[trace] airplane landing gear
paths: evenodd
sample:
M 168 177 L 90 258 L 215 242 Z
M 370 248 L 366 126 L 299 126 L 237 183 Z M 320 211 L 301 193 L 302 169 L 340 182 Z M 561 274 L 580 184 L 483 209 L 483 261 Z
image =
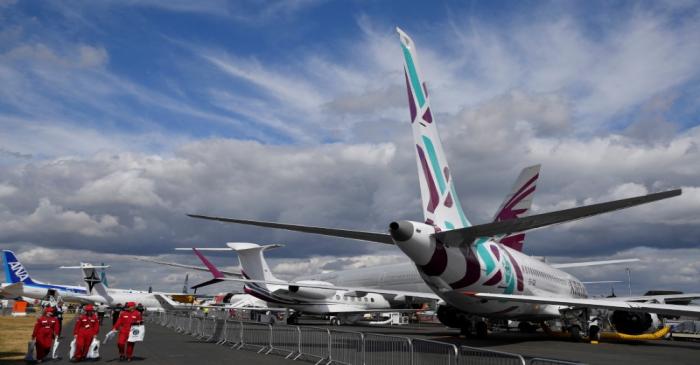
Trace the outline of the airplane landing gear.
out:
M 472 334 L 472 321 L 465 321 L 465 322 L 461 328 L 460 329 L 460 335 L 464 336 L 465 337 L 470 337 Z
M 477 338 L 482 339 L 483 339 L 487 338 L 488 334 L 488 330 L 487 325 L 485 321 L 478 321 L 475 326 Z
M 294 325 L 298 324 L 298 321 L 299 315 L 295 313 L 290 315 L 287 318 L 287 324 L 290 325 Z
M 333 316 L 330 319 L 330 325 L 333 326 L 339 326 L 341 325 L 341 321 L 339 317 Z

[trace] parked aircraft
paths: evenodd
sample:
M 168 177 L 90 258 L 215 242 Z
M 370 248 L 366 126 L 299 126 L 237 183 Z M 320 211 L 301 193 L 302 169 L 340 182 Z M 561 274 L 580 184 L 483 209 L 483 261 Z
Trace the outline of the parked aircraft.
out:
M 279 310 L 290 309 L 294 311 L 288 318 L 288 323 L 295 323 L 301 314 L 329 315 L 331 325 L 338 325 L 345 323 L 354 323 L 362 319 L 365 314 L 372 313 L 385 313 L 415 310 L 392 309 L 391 303 L 381 294 L 375 293 L 367 287 L 364 291 L 345 290 L 318 288 L 311 288 L 296 284 L 333 285 L 327 282 L 310 280 L 296 281 L 292 284 L 280 281 L 271 271 L 264 257 L 264 251 L 274 248 L 281 247 L 281 245 L 269 245 L 263 246 L 252 243 L 231 242 L 226 244 L 227 248 L 191 248 L 204 264 L 212 273 L 215 279 L 226 280 L 240 280 L 246 283 L 244 287 L 244 292 L 267 303 L 269 310 L 274 306 Z M 217 268 L 198 251 L 223 251 L 221 250 L 235 251 L 238 255 L 242 269 L 241 272 L 245 279 L 235 279 L 225 278 Z M 423 293 L 430 299 L 434 298 L 433 293 Z M 181 248 L 175 250 L 190 250 L 190 248 Z
M 61 268 L 74 268 L 81 269 L 87 287 L 51 284 L 33 280 L 25 268 L 12 251 L 3 250 L 3 265 L 7 283 L 2 284 L 1 293 L 9 297 L 27 297 L 36 299 L 55 298 L 68 302 L 88 304 L 101 303 L 112 306 L 119 303 L 123 304 L 130 301 L 141 303 L 148 310 L 155 310 L 172 309 L 173 305 L 159 297 L 172 295 L 167 293 L 152 293 L 127 289 L 106 288 L 96 269 L 104 267 L 83 263 L 78 266 Z M 176 303 L 176 307 L 188 307 L 183 303 Z
M 454 181 L 441 145 L 426 86 L 421 75 L 414 43 L 408 35 L 397 28 L 401 43 L 422 200 L 425 222 L 398 220 L 389 224 L 389 233 L 380 233 L 189 214 L 195 218 L 281 229 L 395 245 L 405 253 L 416 266 L 422 278 L 435 294 L 447 304 L 452 315 L 452 324 L 470 333 L 470 321 L 463 320 L 463 315 L 470 314 L 483 317 L 537 322 L 552 319 L 561 319 L 575 338 L 587 333 L 592 339 L 599 336 L 599 326 L 590 320 L 590 309 L 607 309 L 613 314 L 609 317 L 618 330 L 634 334 L 649 330 L 656 324 L 657 314 L 700 316 L 700 307 L 664 304 L 665 296 L 645 297 L 644 302 L 627 301 L 623 298 L 589 299 L 584 284 L 573 275 L 521 252 L 519 248 L 500 242 L 504 236 L 661 200 L 681 195 L 680 189 L 546 213 L 475 225 L 467 219 L 455 189 Z M 310 289 L 340 289 L 340 286 L 288 283 Z M 487 336 L 487 325 L 482 321 L 477 321 L 475 330 L 479 336 Z M 516 194 L 515 198 L 525 193 L 527 189 Z M 690 294 L 684 297 L 693 298 L 699 296 Z

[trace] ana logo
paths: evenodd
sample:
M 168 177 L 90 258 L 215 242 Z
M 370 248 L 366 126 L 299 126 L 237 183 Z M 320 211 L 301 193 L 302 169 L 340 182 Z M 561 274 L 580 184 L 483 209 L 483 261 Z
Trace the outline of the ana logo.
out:
M 27 272 L 24 268 L 21 263 L 17 262 L 11 262 L 7 264 L 9 264 L 10 268 L 14 274 L 18 277 L 20 281 L 25 281 L 29 276 Z

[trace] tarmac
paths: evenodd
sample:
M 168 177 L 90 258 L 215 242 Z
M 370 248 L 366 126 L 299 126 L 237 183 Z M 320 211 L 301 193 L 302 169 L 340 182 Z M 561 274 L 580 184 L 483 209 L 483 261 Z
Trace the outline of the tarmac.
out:
M 348 326 L 334 327 L 326 326 L 324 322 L 305 322 L 303 326 L 325 327 L 347 331 L 372 332 L 442 341 L 456 344 L 521 354 L 527 359 L 538 357 L 580 362 L 588 364 L 633 364 L 637 365 L 680 364 L 700 364 L 700 342 L 673 341 L 663 340 L 653 341 L 584 343 L 563 339 L 553 339 L 541 333 L 527 334 L 516 332 L 495 332 L 490 334 L 488 339 L 480 339 L 459 337 L 457 331 L 434 325 L 384 326 Z M 184 365 L 218 363 L 269 364 L 298 364 L 304 362 L 288 360 L 276 355 L 265 355 L 245 350 L 234 350 L 229 347 L 205 342 L 153 323 L 146 323 L 146 337 L 144 342 L 136 344 L 133 364 L 176 364 Z M 91 361 L 87 363 L 119 363 L 116 342 L 113 341 L 102 346 L 100 350 L 101 358 L 97 361 Z M 72 321 L 64 329 L 64 337 L 59 348 L 62 359 L 51 363 L 68 363 L 68 346 L 73 325 Z M 98 337 L 102 340 L 110 328 L 106 319 Z

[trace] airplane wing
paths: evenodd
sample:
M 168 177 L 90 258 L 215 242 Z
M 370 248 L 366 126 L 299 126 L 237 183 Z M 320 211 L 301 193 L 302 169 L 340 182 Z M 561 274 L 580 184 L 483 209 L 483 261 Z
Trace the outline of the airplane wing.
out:
M 316 284 L 300 283 L 281 281 L 258 280 L 250 279 L 225 278 L 222 280 L 246 283 L 261 283 L 273 285 L 283 285 L 291 287 L 304 287 L 322 289 L 326 289 L 362 293 L 373 293 L 385 295 L 401 295 L 411 297 L 440 300 L 442 298 L 431 292 L 418 292 L 382 289 L 377 288 L 355 287 L 338 286 L 330 285 Z
M 491 237 L 515 233 L 580 219 L 604 213 L 636 206 L 681 195 L 682 189 L 673 190 L 602 203 L 584 206 L 501 221 L 478 225 L 435 233 L 435 237 L 444 243 L 452 245 L 465 245 L 469 244 L 479 237 Z M 193 214 L 187 214 L 189 217 L 226 222 L 280 229 L 367 241 L 388 244 L 394 244 L 390 234 L 307 226 L 217 217 Z
M 700 293 L 690 293 L 686 294 L 678 294 L 656 295 L 641 296 L 625 297 L 619 297 L 616 299 L 621 299 L 630 302 L 636 302 L 657 301 L 661 303 L 688 300 L 693 300 L 700 299 Z
M 0 294 L 2 294 L 9 295 L 15 297 L 22 295 L 23 283 L 24 282 L 18 282 L 14 283 L 7 283 L 6 285 L 4 282 L 0 288 Z
M 525 231 L 552 225 L 576 220 L 604 213 L 628 208 L 681 195 L 682 189 L 676 189 L 647 195 L 578 207 L 557 211 L 533 215 L 525 217 L 473 226 L 457 229 L 435 233 L 435 237 L 442 242 L 453 245 L 460 245 L 469 244 L 479 237 L 492 237 L 498 235 Z
M 603 298 L 599 299 L 581 298 L 564 298 L 548 297 L 525 295 L 499 294 L 486 293 L 464 292 L 465 295 L 483 299 L 527 303 L 551 305 L 557 305 L 573 307 L 602 308 L 600 309 L 620 310 L 638 312 L 650 312 L 663 315 L 686 316 L 700 318 L 700 306 L 686 306 L 669 304 L 647 303 L 624 301 L 623 298 Z
M 573 263 L 550 264 L 550 266 L 559 269 L 569 268 L 584 267 L 604 265 L 617 264 L 624 263 L 637 262 L 641 260 L 637 258 L 632 258 L 630 259 L 604 260 L 600 261 L 581 262 Z
M 339 229 L 307 226 L 258 221 L 237 219 L 217 217 L 192 214 L 187 214 L 187 216 L 194 218 L 204 219 L 224 222 L 258 226 L 270 228 L 275 228 L 301 232 L 353 239 L 388 244 L 393 244 L 393 240 L 389 234 Z
M 198 266 L 194 265 L 189 265 L 172 262 L 162 261 L 140 257 L 133 257 L 133 259 L 141 261 L 154 263 L 157 264 L 188 269 L 206 272 L 211 272 L 207 267 Z M 242 273 L 238 271 L 234 271 L 218 270 L 226 276 L 238 277 L 242 277 Z M 231 249 L 226 249 L 229 251 Z

